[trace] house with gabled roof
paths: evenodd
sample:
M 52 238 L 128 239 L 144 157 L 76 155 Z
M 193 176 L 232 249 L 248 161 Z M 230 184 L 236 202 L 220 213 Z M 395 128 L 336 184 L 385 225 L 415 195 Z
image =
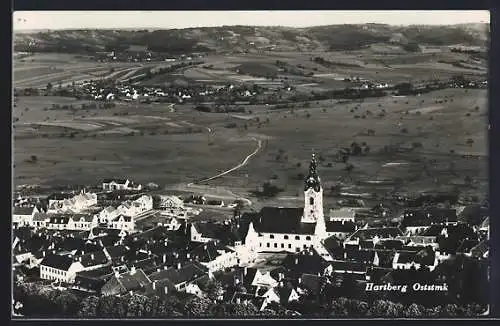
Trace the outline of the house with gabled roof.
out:
M 102 286 L 101 290 L 101 294 L 105 296 L 116 295 L 121 295 L 133 292 L 145 293 L 149 289 L 151 285 L 151 281 L 148 277 L 142 270 L 133 268 L 131 270 L 123 273 L 115 272 L 113 276 Z
M 76 277 L 76 273 L 85 269 L 81 262 L 75 261 L 72 257 L 60 255 L 50 253 L 45 255 L 45 256 L 40 264 L 40 278 L 43 279 L 58 281 L 65 283 L 73 283 Z
M 428 268 L 431 272 L 439 263 L 438 256 L 432 247 L 427 247 L 417 252 L 410 252 L 400 251 L 395 253 L 393 260 L 393 269 L 419 269 L 422 267 Z
M 34 216 L 38 213 L 40 213 L 39 209 L 35 206 L 15 206 L 13 209 L 12 221 L 13 225 L 14 228 L 32 225 Z
M 131 216 L 120 214 L 114 218 L 110 221 L 109 226 L 114 229 L 123 230 L 128 231 L 126 232 L 131 232 L 135 231 L 135 219 Z
M 72 214 L 69 218 L 66 228 L 68 230 L 89 230 L 93 228 L 98 226 L 99 222 L 98 221 L 98 217 L 93 215 L 83 214 Z
M 41 212 L 37 213 L 35 213 L 31 221 L 30 226 L 36 229 L 39 228 L 45 228 L 50 221 L 50 217 L 45 213 Z
M 178 263 L 177 266 L 164 269 L 165 270 L 160 270 L 149 275 L 149 279 L 152 281 L 152 290 L 163 289 L 166 291 L 170 291 L 185 292 L 189 284 L 197 282 L 205 278 L 209 278 L 209 272 L 206 267 L 196 262 L 188 262 L 184 264 Z
M 190 257 L 201 264 L 207 267 L 210 272 L 214 272 L 228 268 L 238 265 L 238 257 L 236 251 L 231 249 L 226 246 L 217 245 L 213 242 L 209 242 L 204 244 L 201 244 L 196 247 L 189 253 Z

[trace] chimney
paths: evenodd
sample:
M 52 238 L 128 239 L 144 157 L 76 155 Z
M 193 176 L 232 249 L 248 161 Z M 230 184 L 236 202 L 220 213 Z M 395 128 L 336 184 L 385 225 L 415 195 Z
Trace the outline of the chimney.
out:
M 166 285 L 164 288 L 164 293 L 167 294 L 168 294 L 168 288 Z
M 136 273 L 136 269 L 134 265 L 133 267 L 132 265 L 130 274 L 133 275 Z
M 298 279 L 298 283 L 301 284 L 302 282 L 302 280 L 300 276 Z
M 190 257 L 190 253 L 187 253 L 186 256 L 188 260 Z
M 45 258 L 46 253 L 44 250 L 42 253 L 43 258 L 44 256 Z
M 244 270 L 244 275 L 246 276 L 248 272 L 248 269 L 245 265 Z
M 281 281 L 284 277 L 283 273 L 279 273 L 279 280 Z
M 299 261 L 298 257 L 296 257 L 295 260 L 295 265 L 298 265 Z
M 91 255 L 91 259 L 94 260 L 95 258 L 95 256 L 93 252 Z
M 239 298 L 237 298 L 236 301 L 237 304 L 241 304 L 241 299 Z
M 164 265 L 164 270 L 167 270 L 168 268 L 168 266 L 166 265 Z
M 82 261 L 82 257 L 80 257 L 82 256 L 78 257 L 78 261 L 81 262 Z
M 181 268 L 181 264 L 179 261 L 177 264 L 177 269 L 180 270 Z
M 153 283 L 152 281 L 152 286 L 153 290 L 156 290 L 156 281 L 154 281 Z
M 163 263 L 166 263 L 167 258 L 166 254 L 163 254 Z

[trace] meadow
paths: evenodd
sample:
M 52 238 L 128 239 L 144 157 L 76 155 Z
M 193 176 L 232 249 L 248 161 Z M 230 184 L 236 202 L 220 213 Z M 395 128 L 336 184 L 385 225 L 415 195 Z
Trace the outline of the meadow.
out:
M 295 206 L 301 204 L 303 180 L 312 152 L 321 157 L 320 172 L 325 191 L 325 205 L 332 206 L 338 198 L 330 196 L 330 187 L 342 184 L 346 192 L 375 194 L 382 197 L 392 190 L 413 192 L 454 186 L 474 194 L 485 194 L 487 186 L 487 92 L 483 90 L 447 89 L 417 96 L 373 98 L 356 101 L 326 101 L 294 103 L 295 109 L 276 109 L 263 105 L 246 105 L 244 114 L 200 113 L 191 104 L 177 105 L 172 113 L 168 104 L 117 103 L 113 109 L 77 111 L 48 109 L 54 104 L 80 106 L 86 102 L 69 98 L 41 97 L 20 97 L 13 111 L 14 125 L 14 184 L 96 184 L 101 178 L 126 177 L 142 183 L 155 182 L 168 191 L 194 191 L 226 199 L 236 195 L 250 199 L 255 207 L 266 205 Z M 425 80 L 433 77 L 448 78 L 458 72 L 456 67 L 435 63 L 415 64 L 433 58 L 431 54 L 408 55 L 407 61 L 413 63 L 389 62 L 397 67 L 390 69 L 379 64 L 363 62 L 376 55 L 365 51 L 357 60 L 359 67 L 338 66 L 328 69 L 310 60 L 316 53 L 284 53 L 266 56 L 241 56 L 204 58 L 204 66 L 214 64 L 212 68 L 194 67 L 176 73 L 153 76 L 160 83 L 180 78 L 191 81 L 203 78 L 219 83 L 243 82 L 247 75 L 238 74 L 233 70 L 240 65 L 251 70 L 271 69 L 277 59 L 309 69 L 316 76 L 300 77 L 288 74 L 287 82 L 302 86 L 306 92 L 319 88 L 343 88 L 344 82 L 335 79 L 346 75 L 393 83 L 412 80 Z M 284 190 L 275 199 L 257 199 L 251 192 L 268 180 Z M 258 138 L 263 146 L 239 169 L 194 188 L 186 187 L 189 183 L 216 175 L 239 164 L 255 149 Z M 354 142 L 368 149 L 359 156 L 351 156 L 346 163 L 339 158 L 338 151 L 349 146 Z M 353 64 L 352 58 L 361 55 L 322 53 L 329 60 Z M 116 75 L 121 79 L 133 75 L 142 68 L 124 65 Z M 39 75 L 41 83 L 51 78 Z M 465 182 L 466 177 L 473 179 L 472 184 Z M 283 84 L 280 75 L 275 82 Z M 473 70 L 466 73 L 479 74 Z

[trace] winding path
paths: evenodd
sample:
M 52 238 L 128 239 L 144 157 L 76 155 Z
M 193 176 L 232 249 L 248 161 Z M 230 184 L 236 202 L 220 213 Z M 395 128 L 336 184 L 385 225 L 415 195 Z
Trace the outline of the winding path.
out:
M 252 137 L 253 141 L 257 141 L 257 146 L 255 150 L 251 153 L 245 157 L 245 158 L 242 162 L 230 169 L 211 177 L 188 184 L 188 187 L 193 185 L 193 184 L 210 181 L 228 174 L 234 171 L 239 169 L 247 164 L 251 157 L 257 154 L 262 147 L 262 140 L 259 139 L 259 140 L 254 137 Z

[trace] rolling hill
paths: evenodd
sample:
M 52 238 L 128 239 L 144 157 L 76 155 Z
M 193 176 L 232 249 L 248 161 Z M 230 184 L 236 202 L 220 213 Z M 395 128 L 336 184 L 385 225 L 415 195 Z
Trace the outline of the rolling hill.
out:
M 145 46 L 152 51 L 169 53 L 241 51 L 251 49 L 272 49 L 276 51 L 333 50 L 355 50 L 374 44 L 404 45 L 410 43 L 440 46 L 452 45 L 479 46 L 486 47 L 489 37 L 489 26 L 485 24 L 434 26 L 417 25 L 411 26 L 394 26 L 382 24 L 364 24 L 360 25 L 334 25 L 305 28 L 241 26 L 230 26 L 180 29 L 157 30 L 63 30 L 26 33 L 14 33 L 14 51 L 39 52 L 68 52 L 75 53 L 105 51 L 112 49 L 128 49 L 132 46 Z

